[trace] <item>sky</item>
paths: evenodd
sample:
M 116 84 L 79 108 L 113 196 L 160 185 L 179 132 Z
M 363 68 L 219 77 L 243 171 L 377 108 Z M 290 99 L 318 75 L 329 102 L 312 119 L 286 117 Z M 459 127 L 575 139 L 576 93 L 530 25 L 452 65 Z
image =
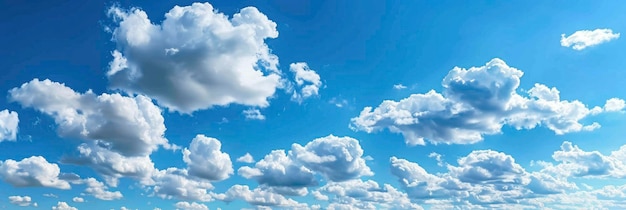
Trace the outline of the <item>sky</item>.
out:
M 410 209 L 626 209 L 626 190 L 625 89 L 626 43 L 619 33 L 626 31 L 625 1 L 556 1 L 539 3 L 524 1 L 363 1 L 360 5 L 350 1 L 159 1 L 0 1 L 0 70 L 0 178 L 0 209 Z

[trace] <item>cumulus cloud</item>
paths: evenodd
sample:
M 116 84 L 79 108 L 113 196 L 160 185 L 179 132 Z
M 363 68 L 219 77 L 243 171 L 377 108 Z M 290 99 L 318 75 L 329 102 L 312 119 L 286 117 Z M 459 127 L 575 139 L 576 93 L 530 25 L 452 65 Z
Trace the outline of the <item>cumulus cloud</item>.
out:
M 19 119 L 18 117 L 18 113 L 13 111 L 10 111 L 5 109 L 5 110 L 0 111 L 0 142 L 5 141 L 3 140 L 11 141 L 15 141 L 17 136 Z
M 388 100 L 384 101 L 377 107 L 365 107 L 358 117 L 352 118 L 350 125 L 352 129 L 371 133 L 386 129 L 392 132 L 402 134 L 407 144 L 412 145 L 423 145 L 428 141 L 434 144 L 467 144 L 479 142 L 483 139 L 483 135 L 492 135 L 501 133 L 502 126 L 506 125 L 519 129 L 532 129 L 538 126 L 543 126 L 551 130 L 558 135 L 574 132 L 595 130 L 601 126 L 597 123 L 584 124 L 579 121 L 590 115 L 609 111 L 615 111 L 618 99 L 609 99 L 609 109 L 604 109 L 597 107 L 591 109 L 581 102 L 576 100 L 572 101 L 561 100 L 557 89 L 537 84 L 528 91 L 526 96 L 521 95 L 517 92 L 523 72 L 507 65 L 504 61 L 496 58 L 488 62 L 485 66 L 466 69 L 456 67 L 449 72 L 442 82 L 444 89 L 443 94 L 432 90 L 424 94 L 413 94 L 407 98 L 397 101 Z
M 604 43 L 616 39 L 620 37 L 620 33 L 615 33 L 610 29 L 596 29 L 592 31 L 590 30 L 583 30 L 577 31 L 567 37 L 566 34 L 561 34 L 561 46 L 566 47 L 571 47 L 575 50 L 582 50 L 586 48 Z
M 290 198 L 287 198 L 282 195 L 258 188 L 252 190 L 246 185 L 235 185 L 230 188 L 223 194 L 216 194 L 215 197 L 217 200 L 221 200 L 227 202 L 231 202 L 237 200 L 242 200 L 252 205 L 263 207 L 281 207 L 305 209 L 307 208 L 307 204 L 300 203 Z
M 77 208 L 70 206 L 65 202 L 61 202 L 59 201 L 56 206 L 54 206 L 53 205 L 52 210 L 78 210 Z
M 152 177 L 153 181 L 149 185 L 156 196 L 166 199 L 173 199 L 197 201 L 211 201 L 212 199 L 210 191 L 214 188 L 212 184 L 205 179 L 201 179 L 190 176 L 188 171 L 186 169 L 168 168 L 169 169 L 156 171 Z
M 397 84 L 393 85 L 393 88 L 397 90 L 406 89 L 407 87 L 405 85 L 401 84 Z
M 578 189 L 574 183 L 568 182 L 566 178 L 541 171 L 537 172 L 528 172 L 523 168 L 509 155 L 500 152 L 489 150 L 476 150 L 464 157 L 459 158 L 456 165 L 446 164 L 447 172 L 435 174 L 429 173 L 417 163 L 394 157 L 390 158 L 392 174 L 398 178 L 402 187 L 407 193 L 408 197 L 425 204 L 436 202 L 447 205 L 457 206 L 476 205 L 473 209 L 481 207 L 497 208 L 494 204 L 507 204 L 499 208 L 521 203 L 518 201 L 548 196 L 566 192 L 572 189 Z M 533 204 L 526 203 L 527 208 L 538 208 Z
M 127 92 L 145 94 L 157 100 L 159 104 L 180 112 L 188 113 L 218 105 L 227 105 L 233 103 L 252 106 L 264 107 L 269 105 L 268 100 L 281 85 L 281 74 L 278 69 L 278 57 L 272 54 L 264 40 L 278 37 L 277 25 L 255 7 L 247 7 L 230 17 L 218 12 L 210 3 L 196 3 L 184 7 L 176 6 L 165 14 L 165 19 L 159 24 L 153 24 L 145 12 L 137 8 L 126 10 L 114 7 L 108 11 L 118 25 L 113 28 L 113 40 L 119 47 L 112 53 L 113 59 L 110 63 L 107 75 L 113 88 L 120 89 Z
M 70 189 L 70 184 L 66 181 L 59 178 L 60 174 L 60 169 L 57 164 L 49 163 L 44 157 L 38 156 L 34 156 L 22 159 L 21 161 L 17 161 L 10 159 L 4 161 L 0 161 L 0 176 L 2 180 L 16 187 L 48 187 L 62 189 Z
M 566 141 L 561 144 L 561 149 L 553 153 L 552 158 L 559 163 L 556 165 L 546 162 L 542 162 L 543 171 L 568 177 L 570 176 L 579 177 L 607 177 L 622 178 L 626 177 L 626 162 L 624 162 L 624 154 L 626 154 L 626 147 L 622 146 L 619 150 L 613 152 L 609 155 L 605 155 L 597 151 L 584 151 L 577 146 L 570 142 Z
M 322 84 L 320 76 L 313 70 L 309 68 L 308 64 L 303 62 L 295 63 L 290 64 L 290 71 L 295 74 L 295 81 L 297 90 L 293 90 L 294 92 L 292 96 L 292 100 L 299 102 L 301 102 L 305 99 L 314 96 L 318 95 L 319 90 Z
M 348 209 L 377 209 L 376 206 L 381 206 L 378 208 L 389 209 L 423 209 L 420 206 L 411 202 L 406 193 L 401 192 L 388 184 L 381 186 L 376 182 L 371 180 L 364 181 L 359 179 L 356 179 L 343 182 L 330 182 L 320 188 L 321 191 L 334 195 L 334 197 L 330 200 L 331 206 L 336 205 L 341 205 L 352 206 Z M 328 200 L 328 196 L 324 195 L 317 195 L 319 196 Z
M 37 205 L 36 203 L 32 203 L 32 198 L 29 196 L 9 196 L 8 198 L 10 203 L 15 205 L 22 206 L 28 206 L 32 205 L 36 207 Z
M 250 153 L 246 153 L 246 154 L 236 159 L 238 160 L 235 161 L 239 162 L 246 163 L 254 163 L 254 159 L 252 155 Z
M 226 153 L 220 151 L 221 147 L 221 142 L 214 138 L 210 138 L 203 135 L 198 135 L 192 140 L 189 149 L 183 149 L 183 160 L 188 166 L 189 174 L 204 179 L 217 181 L 226 179 L 234 172 L 230 156 Z
M 248 121 L 249 120 L 265 120 L 265 116 L 261 113 L 259 109 L 246 109 L 248 110 L 244 110 L 242 113 Z
M 78 183 L 84 183 L 86 186 L 85 193 L 93 196 L 98 199 L 103 200 L 118 200 L 124 197 L 120 191 L 108 191 L 108 187 L 103 184 L 105 183 L 100 182 L 93 178 L 87 178 L 89 179 L 82 180 Z M 76 202 L 80 202 L 85 201 L 81 198 L 74 198 L 73 201 Z
M 77 203 L 81 203 L 85 202 L 84 198 L 80 197 L 74 197 L 72 200 L 72 201 Z
M 156 150 L 160 146 L 171 147 L 163 136 L 166 129 L 160 109 L 152 103 L 151 99 L 144 96 L 125 97 L 119 94 L 108 94 L 96 95 L 90 90 L 84 93 L 78 93 L 63 84 L 46 80 L 33 79 L 33 80 L 9 91 L 9 98 L 25 107 L 31 107 L 54 118 L 58 128 L 58 132 L 62 137 L 77 138 L 90 142 L 94 141 L 125 156 L 136 156 L 147 155 Z
M 305 194 L 302 188 L 312 186 L 316 186 L 318 182 L 315 177 L 316 173 L 324 176 L 327 180 L 339 182 L 357 178 L 364 176 L 370 176 L 374 174 L 365 163 L 363 155 L 363 151 L 357 140 L 349 137 L 337 137 L 329 134 L 329 136 L 315 139 L 304 146 L 297 144 L 292 145 L 291 151 L 287 152 L 283 150 L 275 150 L 256 163 L 254 167 L 243 166 L 238 170 L 238 174 L 246 178 L 254 179 L 261 185 L 270 187 L 274 192 L 278 192 L 282 194 L 299 195 Z M 294 188 L 290 190 L 285 190 L 288 188 Z
M 205 205 L 200 203 L 192 202 L 193 203 L 185 202 L 177 202 L 175 205 L 176 208 L 182 210 L 209 210 L 209 208 Z

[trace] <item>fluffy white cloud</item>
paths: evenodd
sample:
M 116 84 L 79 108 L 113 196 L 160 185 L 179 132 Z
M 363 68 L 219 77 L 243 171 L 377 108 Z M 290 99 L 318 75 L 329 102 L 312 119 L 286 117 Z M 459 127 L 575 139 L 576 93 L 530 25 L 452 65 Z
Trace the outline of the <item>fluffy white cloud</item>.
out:
M 0 142 L 4 141 L 5 140 L 11 141 L 15 141 L 17 136 L 19 119 L 18 117 L 18 113 L 13 111 L 10 111 L 5 109 L 5 110 L 0 111 Z
M 359 179 L 352 180 L 341 182 L 330 182 L 319 189 L 322 191 L 335 195 L 331 202 L 339 204 L 348 204 L 354 208 L 359 209 L 377 209 L 376 206 L 379 206 L 384 209 L 422 209 L 420 206 L 411 202 L 406 193 L 401 192 L 387 184 L 381 186 L 376 182 L 371 180 L 363 181 Z M 328 195 L 324 198 L 328 199 Z
M 363 152 L 358 140 L 348 137 L 337 137 L 329 134 L 329 136 L 315 139 L 304 146 L 297 144 L 293 144 L 291 150 L 287 153 L 283 150 L 274 150 L 263 159 L 256 163 L 254 167 L 250 167 L 246 166 L 239 168 L 238 172 L 242 177 L 254 179 L 263 186 L 270 187 L 272 191 L 283 194 L 294 195 L 301 195 L 305 194 L 304 187 L 315 186 L 319 183 L 315 177 L 316 173 L 323 175 L 328 181 L 344 181 L 361 177 L 373 175 L 373 173 L 365 163 Z M 279 188 L 277 187 L 286 187 L 294 189 Z
M 218 181 L 226 179 L 234 172 L 230 156 L 226 153 L 220 151 L 221 147 L 221 142 L 214 138 L 210 138 L 203 135 L 198 135 L 192 140 L 189 149 L 183 149 L 183 160 L 188 166 L 188 170 L 190 175 L 205 179 Z
M 113 56 L 107 75 L 113 88 L 121 89 L 128 92 L 145 94 L 157 100 L 159 104 L 180 112 L 188 113 L 218 105 L 227 105 L 232 103 L 263 107 L 270 105 L 268 100 L 281 85 L 281 77 L 277 67 L 279 58 L 272 53 L 264 41 L 269 38 L 275 38 L 279 35 L 275 24 L 253 6 L 244 8 L 230 18 L 214 9 L 210 3 L 195 3 L 184 7 L 176 6 L 167 13 L 161 24 L 153 24 L 145 12 L 137 8 L 126 10 L 114 7 L 108 11 L 119 25 L 113 29 L 113 39 L 118 47 Z
M 98 199 L 103 200 L 118 200 L 124 197 L 120 191 L 108 191 L 108 187 L 105 186 L 104 183 L 100 182 L 93 178 L 87 178 L 89 179 L 82 180 L 78 183 L 84 183 L 86 186 L 85 193 L 86 193 L 93 196 Z M 80 202 L 85 201 L 81 198 L 74 198 L 73 201 L 76 202 Z
M 77 203 L 81 203 L 85 202 L 84 198 L 80 197 L 74 197 L 72 200 L 72 201 Z
M 615 33 L 610 29 L 596 29 L 592 31 L 590 30 L 583 30 L 577 31 L 572 34 L 568 36 L 561 34 L 561 46 L 566 47 L 571 47 L 575 50 L 582 50 L 586 48 L 604 43 L 616 39 L 620 37 L 620 33 Z
M 254 163 L 254 159 L 252 155 L 250 153 L 246 153 L 246 154 L 236 159 L 238 160 L 235 161 L 239 162 L 246 163 Z
M 249 204 L 261 207 L 276 207 L 306 209 L 308 205 L 300 203 L 292 199 L 287 198 L 282 195 L 268 191 L 257 188 L 251 191 L 248 186 L 244 185 L 235 185 L 222 194 L 216 194 L 214 198 L 227 202 L 231 202 L 235 200 L 242 200 L 249 203 Z
M 248 121 L 249 120 L 265 120 L 265 116 L 261 113 L 259 109 L 246 109 L 248 110 L 244 110 L 242 113 Z
M 127 157 L 119 153 L 115 152 L 104 146 L 93 142 L 85 143 L 78 146 L 80 157 L 67 157 L 62 159 L 62 163 L 65 163 L 89 166 L 104 177 L 107 183 L 112 186 L 117 186 L 118 178 L 125 177 L 130 177 L 139 180 L 149 179 L 155 169 L 154 168 L 154 164 L 149 156 L 135 156 Z
M 525 170 L 509 155 L 503 153 L 490 150 L 479 150 L 471 152 L 468 156 L 460 158 L 458 161 L 459 167 L 449 166 L 448 168 L 453 176 L 456 177 L 461 181 L 469 183 L 500 183 L 504 184 L 508 183 L 521 184 L 528 184 L 530 181 Z
M 607 100 L 604 106 L 604 110 L 608 112 L 610 112 L 623 111 L 626 106 L 626 102 L 624 100 L 617 98 L 612 98 L 608 100 Z
M 22 159 L 21 161 L 17 161 L 10 159 L 4 161 L 0 161 L 0 176 L 2 180 L 16 187 L 49 187 L 61 189 L 70 189 L 70 184 L 66 181 L 59 178 L 60 174 L 60 169 L 57 164 L 49 163 L 44 157 L 38 156 L 34 156 Z
M 90 142 L 94 141 L 126 156 L 136 156 L 147 155 L 156 150 L 160 146 L 171 147 L 163 136 L 166 129 L 160 109 L 152 103 L 151 99 L 143 96 L 128 97 L 117 94 L 108 94 L 96 95 L 90 90 L 84 93 L 78 93 L 61 83 L 44 80 L 33 79 L 33 80 L 9 91 L 9 98 L 25 107 L 31 107 L 53 117 L 58 127 L 58 132 L 62 137 L 77 138 Z
M 209 208 L 205 205 L 200 203 L 192 202 L 193 203 L 185 202 L 177 202 L 175 205 L 176 208 L 182 210 L 209 210 Z
M 52 207 L 52 210 L 78 210 L 77 208 L 70 206 L 65 202 L 58 202 L 57 205 Z
M 36 203 L 32 203 L 32 198 L 29 196 L 9 196 L 8 198 L 10 203 L 15 205 L 22 206 L 30 206 L 31 204 L 35 206 L 37 206 L 37 204 Z
M 212 184 L 206 180 L 197 178 L 190 176 L 187 170 L 174 168 L 167 168 L 169 169 L 156 171 L 152 177 L 154 182 L 149 184 L 154 192 L 155 195 L 161 198 L 172 199 L 172 198 L 184 200 L 199 201 L 212 201 L 211 193 L 208 191 L 214 188 Z
M 581 149 L 576 145 L 574 145 L 570 142 L 566 141 L 561 145 L 561 150 L 555 151 L 552 158 L 560 163 L 556 165 L 549 163 L 542 163 L 543 167 L 543 171 L 564 176 L 589 177 L 607 177 L 622 178 L 626 177 L 626 163 L 624 159 L 626 152 L 626 147 L 623 146 L 618 150 L 609 155 L 604 155 L 597 151 L 588 152 Z
M 308 64 L 303 62 L 295 63 L 290 64 L 290 71 L 295 74 L 295 79 L 296 85 L 298 90 L 293 90 L 294 92 L 292 96 L 292 100 L 300 102 L 307 98 L 318 95 L 319 89 L 322 84 L 320 76 L 313 70 L 309 68 Z
M 538 126 L 544 126 L 558 134 L 592 130 L 600 127 L 599 123 L 583 124 L 580 121 L 589 115 L 607 111 L 615 111 L 614 108 L 604 109 L 598 107 L 591 109 L 579 101 L 560 100 L 559 91 L 541 84 L 537 84 L 527 92 L 528 96 L 522 96 L 517 92 L 523 72 L 507 65 L 504 61 L 496 58 L 488 62 L 485 66 L 466 69 L 456 67 L 449 72 L 442 82 L 444 89 L 443 94 L 432 90 L 424 94 L 413 94 L 407 98 L 397 101 L 385 100 L 377 108 L 365 107 L 358 117 L 352 118 L 350 127 L 354 129 L 370 133 L 385 129 L 395 133 L 401 133 L 409 145 L 424 145 L 426 140 L 434 144 L 442 143 L 449 144 L 469 144 L 483 140 L 483 135 L 491 135 L 501 133 L 501 129 L 505 124 L 518 129 L 532 129 Z M 620 99 L 609 99 L 609 107 L 619 107 L 616 102 Z
M 296 160 L 306 167 L 325 176 L 329 181 L 344 181 L 364 176 L 370 176 L 374 174 L 366 164 L 363 158 L 363 150 L 357 140 L 349 137 L 338 137 L 331 135 L 324 137 L 315 139 L 304 146 L 297 144 L 293 144 L 291 153 Z

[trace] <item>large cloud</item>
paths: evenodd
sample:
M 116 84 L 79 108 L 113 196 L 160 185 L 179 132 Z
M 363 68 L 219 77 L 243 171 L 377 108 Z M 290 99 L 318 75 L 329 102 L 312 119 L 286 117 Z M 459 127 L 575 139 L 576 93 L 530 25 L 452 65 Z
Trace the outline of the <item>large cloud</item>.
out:
M 206 179 L 219 181 L 227 178 L 234 172 L 229 154 L 220 151 L 221 147 L 221 142 L 214 138 L 210 138 L 203 135 L 197 135 L 192 141 L 189 149 L 183 149 L 183 159 L 189 168 L 189 174 L 195 176 Z
M 264 107 L 269 105 L 268 98 L 272 97 L 278 87 L 282 87 L 281 74 L 277 69 L 278 57 L 272 54 L 265 42 L 266 39 L 278 37 L 275 23 L 252 6 L 244 8 L 230 18 L 216 11 L 210 3 L 195 3 L 190 6 L 172 8 L 166 15 L 161 24 L 153 24 L 144 11 L 135 7 L 128 11 L 114 7 L 109 11 L 118 25 L 113 30 L 113 39 L 119 47 L 113 53 L 114 58 L 107 74 L 113 88 L 121 89 L 128 92 L 145 94 L 155 99 L 161 104 L 173 110 L 187 113 L 217 105 L 227 105 L 233 103 L 254 106 Z
M 517 93 L 523 72 L 507 65 L 504 61 L 496 58 L 488 62 L 485 66 L 466 69 L 456 67 L 449 72 L 442 82 L 444 89 L 443 94 L 432 90 L 424 94 L 415 94 L 399 101 L 383 101 L 377 108 L 365 107 L 358 117 L 352 118 L 350 126 L 354 129 L 370 133 L 385 129 L 402 134 L 409 145 L 425 144 L 425 139 L 432 143 L 461 144 L 474 143 L 483 140 L 483 135 L 487 135 L 500 133 L 503 126 L 507 125 L 520 129 L 531 129 L 537 126 L 544 126 L 558 134 L 590 130 L 600 127 L 599 123 L 581 124 L 581 120 L 590 115 L 613 111 L 620 111 L 619 106 L 621 99 L 610 99 L 604 109 L 597 107 L 590 109 L 580 101 L 569 101 L 560 99 L 558 90 L 541 84 L 536 84 L 527 92 L 528 96 L 523 96 Z
M 260 184 L 272 187 L 284 187 L 299 188 L 318 185 L 314 175 L 318 173 L 322 175 L 329 181 L 344 181 L 361 177 L 373 175 L 373 173 L 365 163 L 363 156 L 363 151 L 357 140 L 349 137 L 338 137 L 330 135 L 325 137 L 315 139 L 304 146 L 297 144 L 293 144 L 291 150 L 287 153 L 283 150 L 274 150 L 263 159 L 256 163 L 254 167 L 243 166 L 237 172 L 244 177 L 256 179 Z M 295 193 L 300 195 L 303 193 Z
M 53 117 L 58 127 L 58 132 L 62 137 L 78 138 L 88 141 L 94 141 L 126 156 L 140 156 L 149 154 L 160 146 L 171 147 L 163 136 L 166 129 L 160 109 L 152 103 L 150 99 L 144 96 L 128 97 L 117 94 L 108 94 L 96 95 L 90 90 L 85 93 L 78 93 L 63 84 L 46 80 L 33 79 L 33 80 L 9 91 L 9 98 L 25 107 L 31 107 Z
M 60 179 L 60 169 L 57 164 L 49 163 L 44 157 L 38 156 L 34 156 L 17 161 L 10 159 L 4 161 L 0 161 L 0 177 L 4 181 L 16 187 L 49 187 L 61 189 L 70 189 L 70 185 L 67 181 Z
M 19 119 L 18 116 L 17 112 L 11 111 L 5 109 L 5 110 L 0 111 L 0 142 L 1 142 L 5 140 L 11 141 L 15 141 L 17 136 Z
M 586 48 L 604 43 L 616 39 L 620 37 L 620 33 L 615 33 L 610 29 L 596 29 L 594 30 L 583 30 L 577 31 L 572 34 L 568 36 L 561 34 L 561 38 L 560 42 L 562 47 L 571 47 L 575 50 L 582 50 Z

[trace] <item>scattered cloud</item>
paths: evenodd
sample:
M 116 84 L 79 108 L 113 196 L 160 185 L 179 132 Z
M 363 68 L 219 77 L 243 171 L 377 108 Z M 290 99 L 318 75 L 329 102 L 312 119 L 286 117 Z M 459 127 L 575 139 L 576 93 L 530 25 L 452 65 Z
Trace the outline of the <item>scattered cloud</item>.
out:
M 244 110 L 242 113 L 248 121 L 249 120 L 265 120 L 266 118 L 260 111 L 259 109 L 246 109 L 248 110 Z
M 177 202 L 175 205 L 176 208 L 182 210 L 209 210 L 209 208 L 205 205 L 200 203 L 192 202 L 193 203 L 185 202 Z
M 310 97 L 319 95 L 319 90 L 322 84 L 320 76 L 313 70 L 309 68 L 308 64 L 303 62 L 298 63 L 294 63 L 290 64 L 290 71 L 294 73 L 295 75 L 296 90 L 293 90 L 292 100 L 299 102 L 301 102 L 305 99 Z
M 424 94 L 413 94 L 407 98 L 397 101 L 389 100 L 383 101 L 377 108 L 365 107 L 358 117 L 352 118 L 350 127 L 355 130 L 371 133 L 386 129 L 403 135 L 406 143 L 410 145 L 425 145 L 427 141 L 434 144 L 469 144 L 478 142 L 483 140 L 483 135 L 492 135 L 501 133 L 502 127 L 506 125 L 519 129 L 532 129 L 538 126 L 546 127 L 558 135 L 574 132 L 595 130 L 601 126 L 597 122 L 585 125 L 580 121 L 590 115 L 605 112 L 614 112 L 620 106 L 614 103 L 622 99 L 608 99 L 609 109 L 604 109 L 597 107 L 591 109 L 579 101 L 561 100 L 557 89 L 540 84 L 536 84 L 527 92 L 527 96 L 521 95 L 517 92 L 523 72 L 507 65 L 503 60 L 497 58 L 490 61 L 484 66 L 467 69 L 456 67 L 449 72 L 442 82 L 444 89 L 443 94 L 432 90 Z
M 122 192 L 118 191 L 108 191 L 108 187 L 103 184 L 105 183 L 100 182 L 93 178 L 89 178 L 84 180 L 80 181 L 80 183 L 84 183 L 86 186 L 85 193 L 93 196 L 98 199 L 103 200 L 118 200 L 123 198 Z M 78 198 L 78 200 L 83 200 L 82 198 Z M 76 198 L 72 201 L 76 202 Z
M 215 199 L 230 202 L 236 200 L 243 200 L 249 204 L 261 207 L 277 207 L 296 208 L 303 209 L 307 208 L 307 204 L 300 203 L 290 198 L 287 198 L 282 195 L 258 188 L 250 190 L 249 186 L 245 185 L 234 185 L 224 193 L 215 195 Z
M 348 101 L 346 99 L 342 99 L 335 97 L 334 97 L 328 102 L 334 105 L 339 108 L 342 108 L 347 106 L 348 105 Z
M 70 206 L 65 202 L 61 202 L 59 201 L 56 206 L 54 206 L 53 205 L 52 210 L 78 210 L 77 208 Z
M 405 89 L 408 87 L 402 84 L 396 84 L 394 85 L 393 86 L 394 89 L 399 90 Z
M 66 181 L 59 178 L 60 174 L 60 169 L 57 164 L 49 163 L 43 156 L 33 156 L 31 157 L 22 159 L 21 161 L 17 161 L 10 159 L 4 161 L 0 161 L 0 177 L 4 181 L 16 187 L 48 187 L 62 189 L 70 189 L 70 184 Z
M 80 197 L 74 197 L 72 200 L 72 201 L 77 203 L 81 203 L 85 202 L 84 198 Z
M 246 154 L 236 159 L 238 160 L 235 161 L 239 162 L 246 163 L 253 163 L 255 162 L 253 157 L 250 153 L 246 153 Z
M 620 38 L 620 33 L 615 33 L 610 29 L 596 29 L 592 31 L 590 30 L 583 30 L 577 31 L 567 37 L 566 34 L 561 34 L 561 46 L 566 47 L 571 47 L 575 50 L 582 50 L 586 48 L 604 43 L 616 39 Z
M 165 19 L 159 24 L 153 24 L 144 11 L 138 8 L 127 10 L 116 7 L 110 8 L 109 13 L 118 25 L 112 28 L 113 40 L 119 48 L 112 53 L 114 59 L 110 62 L 107 74 L 112 88 L 120 89 L 130 93 L 144 94 L 157 100 L 159 104 L 167 107 L 171 110 L 187 113 L 216 106 L 222 106 L 234 103 L 250 106 L 265 107 L 269 105 L 269 99 L 281 85 L 281 73 L 278 69 L 278 57 L 272 54 L 264 40 L 278 37 L 277 25 L 255 7 L 245 7 L 231 17 L 219 13 L 210 3 L 195 3 L 184 7 L 176 6 L 165 14 Z
M 36 207 L 37 205 L 37 203 L 33 203 L 32 200 L 33 199 L 29 196 L 9 196 L 8 198 L 10 203 L 19 206 L 30 206 L 32 205 Z
M 5 110 L 0 111 L 0 142 L 5 141 L 3 140 L 11 141 L 15 141 L 17 136 L 19 119 L 18 117 L 18 113 L 13 111 L 10 111 L 5 109 Z
M 197 135 L 192 141 L 189 148 L 183 149 L 183 160 L 188 166 L 188 170 L 190 175 L 213 181 L 219 181 L 228 178 L 234 171 L 229 154 L 220 151 L 221 149 L 221 142 L 214 138 L 207 137 L 203 135 Z

